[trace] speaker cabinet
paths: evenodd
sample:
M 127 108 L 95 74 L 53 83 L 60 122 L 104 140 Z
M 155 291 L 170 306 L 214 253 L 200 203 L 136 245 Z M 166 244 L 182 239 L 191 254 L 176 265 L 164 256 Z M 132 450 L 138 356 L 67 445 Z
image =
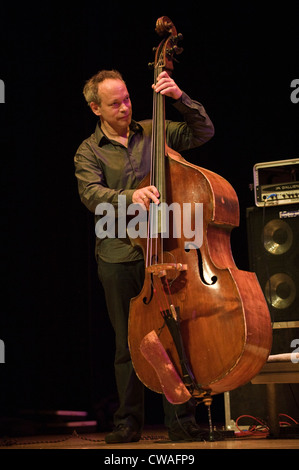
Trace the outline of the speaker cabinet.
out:
M 267 300 L 271 316 L 272 322 L 278 322 L 295 321 L 299 320 L 299 297 L 298 293 L 299 283 L 299 205 L 294 206 L 273 206 L 262 208 L 252 207 L 247 209 L 247 226 L 249 261 L 249 266 L 250 270 L 256 273 L 262 289 Z

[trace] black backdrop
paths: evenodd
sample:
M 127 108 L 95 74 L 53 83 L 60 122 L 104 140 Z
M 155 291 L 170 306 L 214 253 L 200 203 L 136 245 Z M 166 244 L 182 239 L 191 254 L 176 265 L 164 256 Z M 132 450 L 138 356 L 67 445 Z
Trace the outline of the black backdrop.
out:
M 181 5 L 160 3 L 160 7 L 120 2 L 91 2 L 62 4 L 12 3 L 1 7 L 1 50 L 0 79 L 5 83 L 5 103 L 0 104 L 1 193 L 1 307 L 0 338 L 5 343 L 5 363 L 0 365 L 1 415 L 15 414 L 19 409 L 95 409 L 115 394 L 113 371 L 113 335 L 107 318 L 103 296 L 96 274 L 93 218 L 79 200 L 74 174 L 73 157 L 81 141 L 93 132 L 96 122 L 83 100 L 82 90 L 85 80 L 102 68 L 118 68 L 123 74 L 132 97 L 135 120 L 151 117 L 152 74 L 146 64 L 153 60 L 152 48 L 160 40 L 154 31 L 156 19 L 163 15 L 169 16 L 184 37 L 184 51 L 175 67 L 174 78 L 186 92 L 203 103 L 215 125 L 216 134 L 208 144 L 183 156 L 189 161 L 217 172 L 230 181 L 239 196 L 241 215 L 240 228 L 233 230 L 232 247 L 237 267 L 248 270 L 245 212 L 247 207 L 254 205 L 254 197 L 248 186 L 252 181 L 252 166 L 258 162 L 298 157 L 299 144 L 298 133 L 299 104 L 291 102 L 291 80 L 298 78 L 298 9 L 287 2 L 264 7 L 251 2 L 185 2 Z M 166 117 L 178 117 L 168 107 Z

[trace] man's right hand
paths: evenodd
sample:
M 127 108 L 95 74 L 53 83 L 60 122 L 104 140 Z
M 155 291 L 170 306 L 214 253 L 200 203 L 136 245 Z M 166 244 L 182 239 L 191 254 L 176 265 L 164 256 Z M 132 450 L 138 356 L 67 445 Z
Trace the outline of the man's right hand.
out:
M 151 201 L 158 205 L 160 201 L 159 200 L 159 193 L 156 187 L 154 186 L 148 186 L 138 189 L 133 193 L 132 200 L 133 203 L 138 203 L 144 205 L 148 210 L 150 202 Z

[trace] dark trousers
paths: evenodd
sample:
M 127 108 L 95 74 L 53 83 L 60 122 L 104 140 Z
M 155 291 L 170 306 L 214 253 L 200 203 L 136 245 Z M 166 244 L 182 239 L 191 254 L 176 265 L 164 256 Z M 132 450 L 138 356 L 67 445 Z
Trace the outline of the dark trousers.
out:
M 119 399 L 119 407 L 114 416 L 114 424 L 117 425 L 123 423 L 131 426 L 138 431 L 143 429 L 144 421 L 144 387 L 136 375 L 131 360 L 128 345 L 128 323 L 130 299 L 138 295 L 143 285 L 144 279 L 144 264 L 143 260 L 126 263 L 106 263 L 98 258 L 98 275 L 104 289 L 108 313 L 115 333 L 116 348 L 114 365 L 117 388 Z M 178 418 L 185 420 L 194 419 L 195 411 L 195 405 L 192 399 L 184 405 L 172 405 L 163 397 L 163 402 L 165 417 L 165 424 L 169 429 L 174 425 Z

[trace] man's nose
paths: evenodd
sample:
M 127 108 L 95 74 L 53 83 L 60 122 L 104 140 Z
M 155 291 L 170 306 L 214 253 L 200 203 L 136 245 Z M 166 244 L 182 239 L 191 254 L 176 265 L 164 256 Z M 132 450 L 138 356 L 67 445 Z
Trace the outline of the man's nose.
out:
M 130 103 L 122 102 L 120 109 L 121 111 L 125 111 L 130 108 Z

